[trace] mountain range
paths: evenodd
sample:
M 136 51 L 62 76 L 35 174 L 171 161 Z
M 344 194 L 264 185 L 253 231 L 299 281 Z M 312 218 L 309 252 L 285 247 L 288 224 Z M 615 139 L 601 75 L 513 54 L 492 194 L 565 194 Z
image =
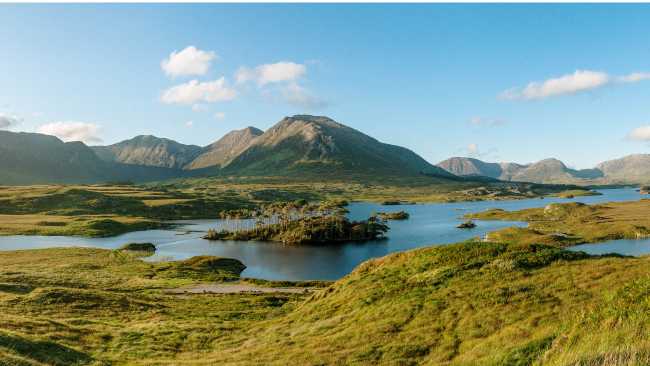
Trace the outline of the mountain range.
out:
M 603 162 L 591 169 L 582 169 L 578 170 L 567 167 L 562 161 L 552 158 L 546 159 L 530 164 L 520 164 L 508 162 L 494 163 L 485 162 L 474 158 L 464 157 L 451 157 L 436 165 L 457 176 L 483 176 L 508 181 L 543 183 L 588 184 L 625 184 L 650 182 L 650 154 L 636 154 L 617 159 Z
M 323 116 L 297 115 L 284 118 L 266 131 L 251 127 L 229 132 L 217 141 L 206 146 L 186 145 L 169 139 L 152 136 L 139 136 L 108 146 L 88 146 L 80 142 L 64 142 L 53 136 L 31 133 L 0 131 L 0 184 L 69 183 L 86 183 L 120 181 L 149 181 L 180 177 L 211 176 L 290 176 L 324 178 L 375 178 L 420 176 L 424 175 L 444 180 L 458 180 L 460 176 L 473 180 L 485 177 L 504 181 L 576 184 L 621 184 L 650 182 L 650 154 L 632 155 L 598 164 L 595 168 L 578 170 L 569 168 L 558 159 L 547 159 L 531 164 L 522 164 L 507 162 L 491 163 L 468 157 L 452 157 L 434 166 L 409 149 L 381 142 L 357 130 Z
M 80 142 L 63 142 L 55 137 L 41 134 L 0 131 L 0 184 L 67 183 L 82 183 L 127 180 L 136 181 L 157 180 L 169 178 L 214 175 L 277 176 L 302 176 L 311 174 L 320 177 L 343 177 L 354 175 L 382 177 L 387 175 L 402 176 L 426 175 L 443 179 L 459 179 L 452 174 L 441 168 L 431 164 L 410 150 L 397 146 L 383 143 L 354 129 L 326 117 L 303 115 L 297 115 L 292 117 L 286 117 L 266 131 L 251 127 L 230 132 L 215 142 L 204 147 L 182 144 L 173 140 L 151 136 L 139 136 L 108 146 L 87 146 Z

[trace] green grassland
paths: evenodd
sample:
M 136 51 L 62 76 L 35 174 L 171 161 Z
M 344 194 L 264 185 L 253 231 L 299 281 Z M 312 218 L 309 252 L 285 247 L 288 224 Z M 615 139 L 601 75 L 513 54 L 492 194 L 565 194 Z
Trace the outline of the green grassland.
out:
M 0 365 L 165 365 L 169 364 L 204 365 L 222 364 L 317 365 L 351 364 L 362 365 L 644 365 L 650 362 L 649 318 L 650 305 L 650 258 L 594 257 L 549 246 L 506 243 L 468 242 L 454 245 L 413 250 L 369 261 L 341 280 L 309 294 L 219 294 L 171 295 L 164 290 L 191 284 L 236 280 L 241 267 L 235 261 L 213 266 L 202 266 L 203 259 L 172 263 L 145 263 L 129 253 L 96 249 L 56 249 L 0 252 Z
M 488 240 L 507 241 L 522 243 L 542 243 L 558 246 L 565 246 L 583 243 L 590 243 L 618 239 L 636 239 L 650 236 L 650 200 L 643 199 L 638 201 L 608 203 L 596 205 L 587 205 L 579 203 L 551 204 L 541 208 L 534 208 L 511 212 L 497 209 L 474 214 L 467 215 L 468 218 L 490 220 L 526 221 L 530 225 L 525 228 L 508 228 L 488 234 Z
M 205 257 L 200 257 L 181 262 L 159 263 L 145 263 L 129 252 L 94 249 L 49 249 L 0 253 L 0 365 L 72 365 L 126 363 L 137 362 L 153 358 L 173 359 L 176 354 L 195 351 L 202 352 L 217 340 L 267 318 L 289 311 L 304 296 L 300 294 L 255 294 L 220 296 L 197 296 L 168 295 L 163 290 L 194 283 L 236 281 L 243 267 L 238 261 Z

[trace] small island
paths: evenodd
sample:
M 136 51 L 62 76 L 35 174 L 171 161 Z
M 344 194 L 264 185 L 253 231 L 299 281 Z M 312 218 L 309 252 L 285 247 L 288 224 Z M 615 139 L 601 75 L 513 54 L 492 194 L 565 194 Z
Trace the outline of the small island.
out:
M 400 211 L 396 212 L 380 212 L 375 216 L 377 216 L 383 220 L 405 220 L 409 219 L 410 215 L 410 214 L 404 211 Z
M 209 230 L 203 238 L 209 240 L 262 241 L 280 242 L 286 244 L 325 244 L 352 241 L 365 241 L 383 239 L 389 228 L 381 217 L 373 216 L 363 221 L 352 221 L 345 217 L 346 210 L 342 207 L 346 202 L 330 202 L 316 204 L 276 203 L 265 207 L 253 225 L 239 227 L 229 230 Z
M 366 241 L 382 239 L 389 228 L 382 220 L 372 217 L 362 221 L 352 221 L 342 216 L 319 216 L 315 217 L 306 217 L 287 222 L 256 226 L 255 228 L 229 231 L 225 230 L 209 230 L 203 239 L 213 240 L 258 241 L 268 241 L 281 242 L 285 244 L 324 244 L 351 241 Z
M 476 226 L 476 225 L 472 220 L 468 220 L 458 225 L 457 228 L 464 229 L 468 229 L 475 228 Z
M 137 252 L 141 252 L 153 254 L 156 250 L 156 246 L 154 244 L 150 243 L 128 243 L 126 244 L 125 244 L 119 248 L 120 251 Z

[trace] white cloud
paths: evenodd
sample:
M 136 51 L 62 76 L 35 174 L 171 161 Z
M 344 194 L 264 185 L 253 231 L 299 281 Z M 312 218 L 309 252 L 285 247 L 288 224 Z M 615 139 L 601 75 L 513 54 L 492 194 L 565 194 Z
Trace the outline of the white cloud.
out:
M 190 121 L 185 122 L 185 126 L 189 128 L 193 127 L 194 122 L 190 120 Z
M 103 140 L 98 136 L 99 132 L 99 126 L 93 123 L 77 122 L 69 121 L 71 122 L 54 122 L 43 125 L 38 128 L 37 132 L 44 134 L 53 135 L 66 142 L 73 141 L 81 141 L 85 143 L 97 143 Z
M 312 110 L 322 108 L 328 104 L 326 102 L 310 93 L 311 92 L 296 83 L 290 83 L 281 89 L 281 93 L 283 100 L 289 104 L 306 109 Z
M 208 106 L 204 104 L 198 103 L 192 105 L 192 111 L 197 112 L 204 112 L 208 110 Z
M 201 102 L 212 103 L 232 100 L 237 96 L 237 92 L 228 86 L 223 76 L 215 81 L 200 82 L 197 80 L 192 80 L 186 83 L 174 86 L 164 91 L 161 97 L 161 101 L 168 104 L 184 104 L 189 105 Z
M 542 99 L 554 96 L 569 94 L 573 94 L 601 87 L 609 83 L 610 79 L 608 74 L 601 72 L 585 70 L 577 70 L 576 72 L 555 78 L 550 79 L 540 82 L 532 82 L 523 88 L 513 88 L 502 93 L 500 97 L 504 99 L 521 99 L 525 100 Z
M 22 122 L 22 119 L 17 116 L 8 114 L 0 113 L 0 129 L 9 129 Z
M 632 83 L 646 80 L 650 80 L 650 73 L 646 72 L 639 72 L 635 73 L 632 73 L 618 78 L 618 81 L 622 83 Z
M 224 112 L 217 112 L 214 114 L 214 118 L 218 120 L 220 120 L 224 119 L 226 115 L 225 114 Z
M 646 72 L 638 72 L 616 77 L 611 76 L 604 72 L 585 70 L 577 70 L 573 74 L 569 74 L 539 82 L 532 82 L 522 88 L 512 88 L 503 92 L 499 96 L 500 99 L 514 100 L 528 100 L 543 99 L 561 95 L 574 94 L 600 88 L 607 85 L 614 84 L 634 83 L 646 80 L 650 80 L 650 73 Z
M 294 81 L 305 75 L 307 70 L 304 65 L 286 61 L 276 63 L 260 65 L 252 69 L 246 67 L 242 67 L 236 72 L 235 77 L 237 83 L 244 83 L 252 80 L 261 86 L 271 83 Z
M 205 75 L 209 69 L 212 61 L 217 58 L 216 52 L 200 50 L 193 46 L 189 46 L 179 52 L 174 51 L 169 56 L 169 57 L 161 61 L 161 67 L 166 74 L 170 77 L 196 75 Z
M 476 116 L 471 118 L 469 122 L 473 125 L 476 126 L 489 126 L 487 127 L 499 126 L 505 124 L 506 122 L 505 120 L 497 118 L 488 118 Z
M 627 136 L 628 140 L 641 141 L 650 141 L 650 125 L 646 125 L 633 129 Z
M 474 143 L 470 143 L 467 147 L 467 151 L 470 156 L 474 156 L 478 154 L 479 153 L 478 146 L 478 145 Z

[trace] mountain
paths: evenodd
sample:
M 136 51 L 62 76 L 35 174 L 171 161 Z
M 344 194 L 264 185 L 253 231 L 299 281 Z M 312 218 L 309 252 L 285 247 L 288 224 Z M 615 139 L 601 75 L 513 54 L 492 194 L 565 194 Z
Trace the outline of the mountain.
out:
M 611 182 L 618 183 L 627 183 L 631 182 L 640 183 L 645 183 L 650 182 L 650 154 L 634 154 L 621 158 L 603 162 L 598 164 L 596 168 L 603 172 L 603 173 Z
M 514 181 L 520 181 L 542 183 L 576 183 L 576 181 L 583 179 L 593 179 L 602 177 L 602 173 L 590 169 L 586 170 L 576 170 L 568 168 L 564 163 L 557 159 L 551 158 L 539 161 L 530 165 L 514 174 L 510 179 Z
M 248 127 L 243 129 L 230 132 L 217 141 L 203 148 L 200 154 L 195 159 L 185 166 L 186 169 L 198 169 L 212 167 L 216 166 L 221 167 L 227 165 L 232 159 L 236 157 L 249 146 L 253 139 L 263 134 L 263 131 L 254 127 Z
M 397 146 L 383 143 L 354 129 L 326 117 L 298 115 L 285 118 L 265 132 L 253 127 L 230 132 L 219 140 L 203 148 L 153 136 L 139 136 L 108 146 L 89 147 L 80 142 L 65 143 L 55 137 L 39 134 L 16 133 L 4 131 L 0 137 L 0 184 L 63 183 L 90 183 L 123 180 L 146 181 L 202 175 L 296 176 L 318 178 L 334 177 L 338 178 L 371 177 L 382 179 L 392 177 L 399 178 L 424 175 L 447 179 L 459 179 L 454 175 L 431 164 L 410 150 Z
M 8 185 L 15 184 L 62 183 L 92 183 L 110 181 L 127 180 L 140 181 L 166 179 L 179 175 L 178 171 L 170 169 L 131 166 L 123 164 L 107 162 L 99 158 L 92 149 L 80 142 L 71 142 L 65 143 L 56 137 L 35 133 L 18 133 L 6 131 L 0 131 L 0 184 Z
M 342 177 L 353 175 L 373 175 L 378 176 L 391 175 L 400 176 L 425 174 L 451 178 L 455 176 L 440 168 L 432 165 L 412 151 L 402 147 L 383 143 L 354 129 L 339 123 L 327 117 L 304 115 L 297 115 L 292 117 L 286 117 L 274 126 L 251 141 L 250 145 L 225 166 L 224 172 L 245 175 L 294 175 L 301 174 L 336 175 Z
M 460 176 L 483 176 L 503 180 L 510 180 L 513 175 L 526 167 L 525 165 L 521 165 L 514 163 L 488 163 L 474 158 L 458 157 L 453 157 L 436 164 L 440 167 L 453 174 Z
M 140 165 L 176 169 L 180 169 L 192 162 L 195 158 L 201 154 L 203 148 L 193 145 L 185 145 L 172 140 L 148 135 L 142 135 L 108 146 L 91 147 L 101 159 L 105 161 L 136 165 Z
M 438 166 L 454 174 L 461 176 L 475 176 L 477 175 L 495 178 L 506 181 L 513 181 L 543 183 L 562 183 L 573 184 L 583 182 L 590 183 L 606 178 L 604 173 L 600 168 L 576 170 L 569 168 L 561 161 L 553 158 L 544 160 L 528 165 L 524 165 L 513 163 L 487 163 L 477 159 L 461 157 L 455 157 L 439 162 Z
M 17 133 L 6 131 L 0 131 L 0 184 L 20 184 L 26 182 L 87 182 L 92 181 L 97 177 L 108 178 L 107 166 L 87 146 L 79 142 L 65 143 L 53 136 L 34 133 Z

